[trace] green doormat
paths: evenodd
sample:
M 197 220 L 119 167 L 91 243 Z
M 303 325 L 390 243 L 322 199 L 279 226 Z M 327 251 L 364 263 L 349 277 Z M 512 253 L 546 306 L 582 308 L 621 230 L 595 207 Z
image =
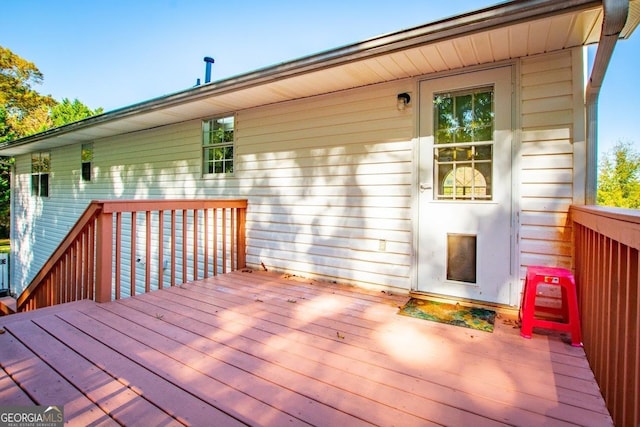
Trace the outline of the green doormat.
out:
M 491 310 L 471 307 L 467 307 L 457 304 L 451 304 L 438 302 L 434 301 L 411 298 L 404 307 L 399 310 L 398 314 L 458 326 L 465 327 L 488 332 L 493 332 L 496 313 Z

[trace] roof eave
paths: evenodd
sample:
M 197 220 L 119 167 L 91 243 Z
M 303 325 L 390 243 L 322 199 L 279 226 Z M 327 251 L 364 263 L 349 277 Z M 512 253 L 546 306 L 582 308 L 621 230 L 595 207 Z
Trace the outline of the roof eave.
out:
M 291 61 L 263 68 L 244 74 L 199 86 L 131 105 L 9 142 L 0 143 L 0 155 L 14 155 L 13 149 L 38 142 L 76 132 L 101 124 L 105 124 L 140 114 L 176 106 L 203 98 L 264 84 L 376 56 L 383 55 L 407 48 L 440 41 L 527 21 L 601 5 L 601 0 L 538 0 L 524 1 L 520 0 L 501 4 L 408 29 L 375 37 L 367 40 L 307 56 Z

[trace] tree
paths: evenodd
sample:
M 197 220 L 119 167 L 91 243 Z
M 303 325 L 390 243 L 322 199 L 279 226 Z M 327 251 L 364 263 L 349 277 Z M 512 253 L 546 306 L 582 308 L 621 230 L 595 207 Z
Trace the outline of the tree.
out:
M 102 113 L 102 107 L 93 111 L 76 99 L 72 102 L 65 98 L 60 104 L 49 95 L 42 95 L 33 89 L 34 85 L 41 84 L 43 80 L 43 75 L 33 63 L 22 58 L 7 48 L 0 46 L 0 142 L 9 141 L 47 130 L 49 128 L 77 121 L 93 115 Z M 0 158 L 0 238 L 8 237 L 8 233 L 10 221 L 10 184 L 10 175 L 13 159 Z
M 13 159 L 4 159 L 0 158 L 0 238 L 9 238 L 10 222 L 10 173 L 13 163 Z
M 0 46 L 0 108 L 3 112 L 0 116 L 0 142 L 21 137 L 44 130 L 52 125 L 47 110 L 57 103 L 51 96 L 43 96 L 33 89 L 33 85 L 42 83 L 43 75 L 33 63 L 26 60 L 15 54 L 9 49 Z
M 65 97 L 60 104 L 50 96 L 43 96 L 33 89 L 34 85 L 43 83 L 43 75 L 33 63 L 26 60 L 15 54 L 9 49 L 0 46 L 0 142 L 19 138 L 43 131 L 52 127 L 56 127 L 83 119 L 103 112 L 102 108 L 92 110 L 78 100 L 71 101 Z
M 630 142 L 619 141 L 610 152 L 606 153 L 600 163 L 598 184 L 597 201 L 598 205 L 617 207 L 632 208 L 636 209 L 640 208 L 640 153 L 633 149 L 633 144 Z
M 58 127 L 70 123 L 81 120 L 88 117 L 102 113 L 104 109 L 100 108 L 92 110 L 75 98 L 73 102 L 66 98 L 63 98 L 62 102 L 55 105 L 51 108 L 50 115 L 51 120 L 54 127 Z

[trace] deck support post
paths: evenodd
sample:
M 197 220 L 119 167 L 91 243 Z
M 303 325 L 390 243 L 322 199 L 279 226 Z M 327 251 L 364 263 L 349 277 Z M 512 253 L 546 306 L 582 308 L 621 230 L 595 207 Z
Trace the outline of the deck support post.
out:
M 102 211 L 97 218 L 96 262 L 95 301 L 99 303 L 111 301 L 112 264 L 113 214 Z

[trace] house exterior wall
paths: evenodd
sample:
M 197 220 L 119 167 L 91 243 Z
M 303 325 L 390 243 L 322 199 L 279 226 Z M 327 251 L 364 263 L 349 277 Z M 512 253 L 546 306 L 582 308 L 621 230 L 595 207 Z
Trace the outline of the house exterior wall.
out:
M 520 66 L 520 140 L 518 160 L 519 164 L 520 218 L 520 265 L 546 265 L 571 268 L 571 231 L 568 219 L 568 211 L 571 204 L 584 202 L 584 146 L 585 136 L 584 105 L 584 72 L 583 50 L 578 48 L 568 51 L 522 59 Z
M 396 93 L 412 90 L 414 82 L 407 81 L 314 98 L 310 100 L 248 111 L 238 116 L 238 174 L 243 194 L 249 194 L 248 261 L 287 268 L 305 275 L 320 275 L 333 280 L 408 288 L 412 255 L 411 238 L 412 158 L 414 126 L 414 116 L 411 110 L 399 111 L 396 106 Z
M 91 200 L 114 198 L 130 199 L 181 198 L 248 198 L 249 204 L 247 219 L 247 263 L 257 269 L 263 262 L 268 268 L 321 279 L 357 284 L 410 289 L 414 278 L 414 202 L 417 192 L 415 154 L 416 147 L 417 93 L 411 106 L 400 112 L 396 107 L 396 94 L 417 91 L 419 77 L 235 112 L 235 166 L 233 176 L 202 177 L 201 170 L 201 119 L 126 135 L 94 141 L 92 182 L 81 181 L 80 144 L 51 149 L 50 198 L 30 197 L 30 156 L 16 157 L 12 236 L 14 243 L 12 287 L 19 292 L 31 280 Z M 574 91 L 582 84 L 581 51 L 576 50 L 517 61 L 516 86 L 520 113 L 517 118 L 514 188 L 519 212 L 519 264 L 568 265 L 570 250 L 566 220 L 569 205 L 576 199 L 574 144 L 583 128 L 581 94 Z

